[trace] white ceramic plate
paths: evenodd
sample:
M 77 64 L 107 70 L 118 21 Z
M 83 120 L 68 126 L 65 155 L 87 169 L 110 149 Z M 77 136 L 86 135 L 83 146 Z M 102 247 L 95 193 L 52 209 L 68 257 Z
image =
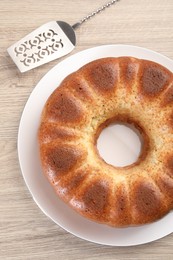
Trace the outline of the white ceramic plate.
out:
M 173 61 L 164 56 L 152 51 L 140 47 L 124 45 L 107 45 L 89 49 L 78 53 L 65 59 L 48 72 L 37 85 L 30 96 L 23 112 L 20 123 L 18 137 L 18 152 L 21 169 L 24 179 L 36 203 L 44 213 L 62 228 L 80 238 L 100 244 L 116 246 L 126 246 L 142 244 L 156 240 L 165 236 L 173 232 L 173 211 L 160 220 L 154 223 L 138 227 L 120 228 L 113 228 L 87 220 L 79 215 L 61 201 L 55 194 L 52 188 L 42 173 L 39 158 L 37 140 L 37 133 L 42 109 L 47 99 L 52 92 L 67 75 L 87 63 L 98 58 L 106 57 L 131 56 L 139 58 L 148 59 L 159 63 L 173 71 Z

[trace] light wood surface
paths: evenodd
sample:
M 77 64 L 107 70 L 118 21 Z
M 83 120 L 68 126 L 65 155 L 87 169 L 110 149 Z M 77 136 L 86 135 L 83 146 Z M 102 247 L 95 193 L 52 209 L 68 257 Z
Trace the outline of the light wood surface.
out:
M 24 182 L 19 165 L 17 151 L 17 135 L 20 118 L 25 104 L 34 87 L 43 76 L 55 65 L 64 58 L 57 60 L 25 73 L 21 74 L 11 60 L 6 51 L 9 46 L 39 26 L 51 20 L 62 20 L 72 24 L 76 22 L 81 18 L 106 2 L 106 0 L 67 1 L 63 0 L 6 0 L 0 2 L 0 83 L 0 159 L 0 259 L 14 259 L 18 260 L 29 259 L 56 259 L 60 260 L 75 259 L 104 259 L 108 260 L 115 259 L 142 259 L 163 260 L 173 259 L 173 234 L 156 241 L 149 244 L 126 248 L 103 246 L 91 243 L 80 239 L 66 232 L 54 223 L 42 213 L 33 200 Z M 88 48 L 104 44 L 130 44 L 145 47 L 161 53 L 173 59 L 173 0 L 121 0 L 119 3 L 106 10 L 89 21 L 76 31 L 77 39 L 77 45 L 72 54 Z

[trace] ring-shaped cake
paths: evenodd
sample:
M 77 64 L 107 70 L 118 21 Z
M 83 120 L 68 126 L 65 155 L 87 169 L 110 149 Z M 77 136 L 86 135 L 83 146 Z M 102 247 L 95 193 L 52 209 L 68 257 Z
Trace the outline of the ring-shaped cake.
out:
M 77 71 L 67 76 L 56 90 L 49 97 L 43 109 L 38 136 L 40 151 L 40 155 L 43 171 L 59 197 L 84 217 L 98 222 L 117 227 L 146 224 L 158 220 L 173 209 L 173 74 L 161 65 L 151 61 L 138 59 L 131 57 L 123 57 L 115 58 L 109 57 L 93 61 L 85 65 Z M 97 149 L 97 140 L 102 129 L 112 123 L 118 122 L 132 124 L 139 130 L 143 138 L 143 144 L 140 156 L 136 162 L 124 167 L 117 167 L 107 164 L 101 157 Z

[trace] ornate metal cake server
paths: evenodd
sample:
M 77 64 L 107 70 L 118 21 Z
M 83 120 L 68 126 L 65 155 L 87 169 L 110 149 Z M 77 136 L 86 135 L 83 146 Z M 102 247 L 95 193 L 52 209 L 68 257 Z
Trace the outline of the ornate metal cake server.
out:
M 76 44 L 76 38 L 74 30 L 86 21 L 97 14 L 119 1 L 120 0 L 113 0 L 104 5 L 85 17 L 81 20 L 72 26 L 65 22 L 61 21 L 52 21 L 45 24 L 38 28 L 10 47 L 7 50 L 12 59 L 17 66 L 20 71 L 23 72 L 27 71 L 44 64 L 53 60 L 61 57 L 71 52 L 74 48 Z

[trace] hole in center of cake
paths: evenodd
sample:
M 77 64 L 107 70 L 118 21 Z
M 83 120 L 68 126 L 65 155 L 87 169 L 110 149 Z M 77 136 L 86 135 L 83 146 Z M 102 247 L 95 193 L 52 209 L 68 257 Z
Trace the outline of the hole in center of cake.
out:
M 134 125 L 128 124 L 121 124 L 115 123 L 117 124 L 112 124 L 102 130 L 102 131 L 98 138 L 97 143 L 97 148 L 101 157 L 103 158 L 105 162 L 114 166 L 119 167 L 124 167 L 132 164 L 138 161 L 138 159 L 141 154 L 141 152 L 143 144 L 143 139 L 138 129 L 133 126 Z

